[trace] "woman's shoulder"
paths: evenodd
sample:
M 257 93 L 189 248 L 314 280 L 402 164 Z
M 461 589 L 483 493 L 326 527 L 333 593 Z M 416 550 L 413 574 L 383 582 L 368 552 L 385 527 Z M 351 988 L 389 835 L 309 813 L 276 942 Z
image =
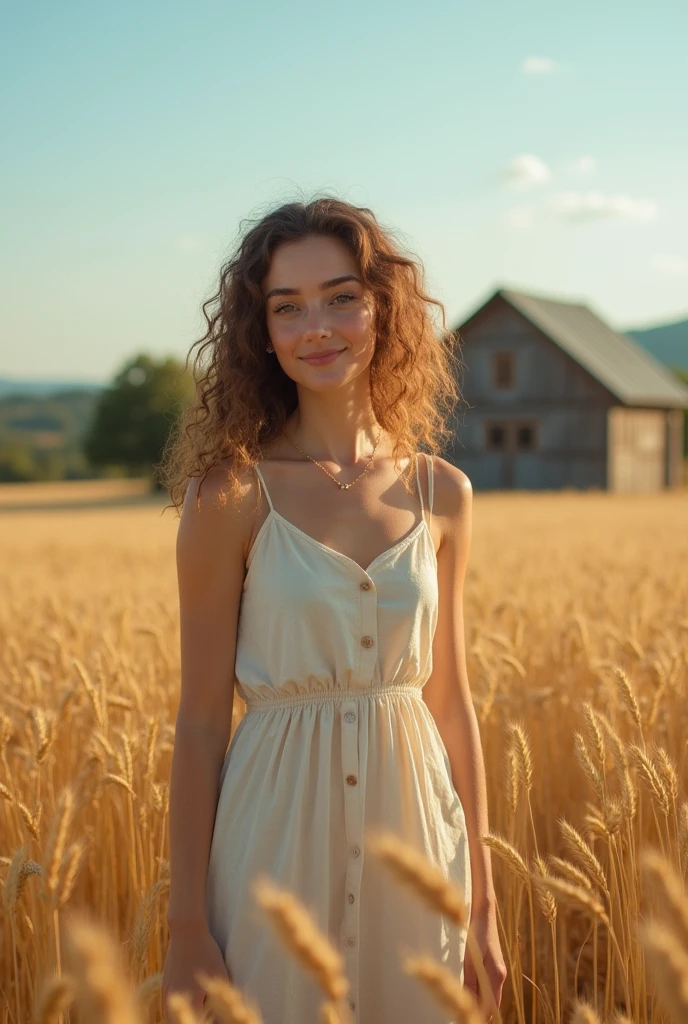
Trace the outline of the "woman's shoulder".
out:
M 470 503 L 472 496 L 472 484 L 467 474 L 456 465 L 435 454 L 432 458 L 434 490 L 433 512 L 438 515 L 452 517 L 461 512 Z
M 207 514 L 216 511 L 224 511 L 228 513 L 250 507 L 255 502 L 258 492 L 257 476 L 254 465 L 244 467 L 237 475 L 234 468 L 234 461 L 232 457 L 227 457 L 214 465 L 206 472 L 191 477 L 188 484 L 185 499 L 185 506 L 196 507 L 198 511 Z
M 187 486 L 178 535 L 178 552 L 187 552 L 190 558 L 202 557 L 206 553 L 221 552 L 232 557 L 232 552 L 245 554 L 248 550 L 260 506 L 258 481 L 254 466 L 244 467 L 239 473 L 235 484 L 232 460 L 228 458 L 212 466 L 207 472 L 191 477 Z
M 216 666 L 224 679 L 225 658 L 229 650 L 226 645 L 232 637 L 225 627 L 238 613 L 245 574 L 246 546 L 253 519 L 247 509 L 251 491 L 248 474 L 242 474 L 238 491 L 232 485 L 231 464 L 215 464 L 206 472 L 200 472 L 189 479 L 176 540 L 176 561 L 181 617 L 185 634 L 192 637 L 202 657 L 216 656 L 224 659 Z M 209 673 L 206 682 L 214 687 L 215 671 Z M 212 633 L 216 626 L 221 631 L 216 636 Z M 218 609 L 222 610 L 222 622 L 218 616 Z M 202 699 L 210 706 L 210 697 Z

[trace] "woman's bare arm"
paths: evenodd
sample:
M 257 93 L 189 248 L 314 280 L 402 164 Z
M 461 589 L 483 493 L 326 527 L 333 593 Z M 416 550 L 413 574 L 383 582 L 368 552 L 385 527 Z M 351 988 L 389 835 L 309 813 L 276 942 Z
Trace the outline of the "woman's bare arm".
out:
M 479 842 L 479 835 L 488 833 L 488 813 L 485 768 L 478 722 L 471 695 L 466 663 L 463 599 L 463 590 L 469 555 L 472 527 L 472 487 L 469 479 L 461 470 L 442 459 L 435 458 L 435 495 L 433 515 L 442 535 L 438 556 L 439 612 L 433 648 L 433 671 L 423 690 L 424 699 L 433 716 L 449 756 L 454 786 L 463 806 L 469 840 L 472 877 L 473 903 L 475 910 L 487 910 L 494 905 L 495 897 L 489 849 Z
M 225 506 L 220 501 L 227 472 L 218 466 L 207 475 L 200 489 L 201 502 L 197 509 L 198 477 L 191 480 L 186 494 L 178 533 L 176 550 L 180 613 L 181 649 L 181 688 L 171 769 L 169 818 L 171 887 L 168 920 L 171 930 L 206 926 L 205 890 L 212 832 L 217 808 L 219 776 L 230 737 L 234 692 L 237 623 L 245 569 L 245 556 L 251 531 L 251 511 L 255 506 L 256 491 L 253 483 L 243 484 L 240 505 L 234 508 L 229 495 Z

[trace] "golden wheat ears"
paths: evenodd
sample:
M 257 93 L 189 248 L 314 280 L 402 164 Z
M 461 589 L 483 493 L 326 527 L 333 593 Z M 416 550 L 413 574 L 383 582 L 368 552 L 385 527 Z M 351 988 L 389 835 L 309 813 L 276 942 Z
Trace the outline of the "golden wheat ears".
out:
M 688 900 L 681 877 L 667 857 L 655 849 L 647 849 L 641 853 L 640 862 L 645 888 L 655 905 L 655 915 L 638 925 L 638 932 L 643 946 L 648 967 L 656 982 L 657 997 L 669 1014 L 672 1024 L 684 1024 L 688 1019 Z

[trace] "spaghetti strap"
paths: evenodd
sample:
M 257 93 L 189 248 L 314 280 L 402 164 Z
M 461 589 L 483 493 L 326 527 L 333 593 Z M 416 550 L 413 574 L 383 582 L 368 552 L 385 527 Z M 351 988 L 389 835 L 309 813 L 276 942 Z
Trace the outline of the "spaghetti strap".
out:
M 419 496 L 420 500 L 421 512 L 422 519 L 425 519 L 425 511 L 419 469 L 419 463 L 418 452 L 416 455 L 416 477 Z
M 273 507 L 271 498 L 262 473 L 257 462 L 255 465 L 256 472 L 258 476 L 263 490 L 267 499 L 270 508 L 272 511 Z
M 428 512 L 432 514 L 434 489 L 433 464 L 432 456 L 427 455 L 427 452 L 425 456 L 426 460 L 428 479 Z

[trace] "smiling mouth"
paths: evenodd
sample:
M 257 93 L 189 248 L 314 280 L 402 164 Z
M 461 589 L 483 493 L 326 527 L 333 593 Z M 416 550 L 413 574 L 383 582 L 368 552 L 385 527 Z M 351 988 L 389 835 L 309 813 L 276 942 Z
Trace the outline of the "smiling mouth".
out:
M 345 350 L 341 350 L 329 350 L 318 353 L 315 353 L 309 356 L 301 357 L 303 361 L 316 364 L 328 360 L 335 358 L 339 354 Z

